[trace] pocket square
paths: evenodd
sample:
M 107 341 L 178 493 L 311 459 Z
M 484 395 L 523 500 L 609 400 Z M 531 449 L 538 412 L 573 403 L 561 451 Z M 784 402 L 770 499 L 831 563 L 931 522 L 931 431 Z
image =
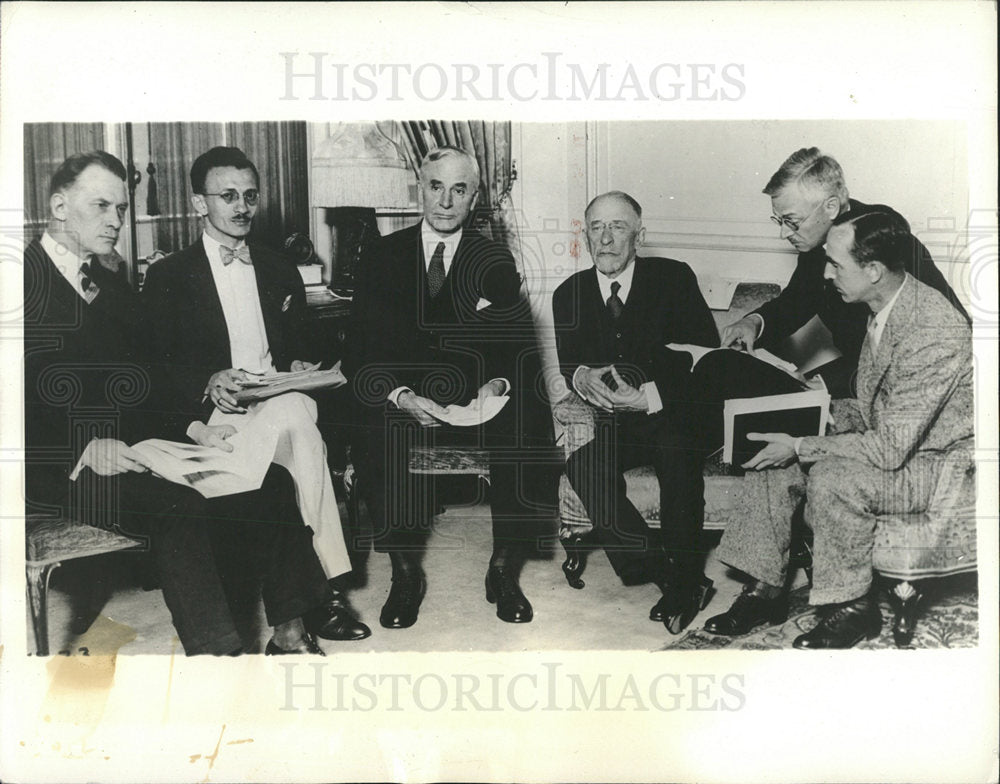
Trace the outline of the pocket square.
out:
M 478 301 L 476 305 L 476 310 L 477 312 L 485 308 L 489 307 L 492 303 L 486 299 L 481 297 Z
M 288 310 L 291 304 L 292 299 L 292 295 L 290 293 L 284 300 L 281 307 L 281 311 L 284 312 Z

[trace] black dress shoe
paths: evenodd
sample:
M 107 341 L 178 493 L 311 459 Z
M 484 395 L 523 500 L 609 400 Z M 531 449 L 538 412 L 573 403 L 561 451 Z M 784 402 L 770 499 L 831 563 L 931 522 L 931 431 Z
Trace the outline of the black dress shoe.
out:
M 834 606 L 811 631 L 797 637 L 793 642 L 793 647 L 797 649 L 844 649 L 851 648 L 863 639 L 873 639 L 881 633 L 882 619 L 881 614 L 876 602 L 869 595 L 850 602 Z
M 371 629 L 354 616 L 344 595 L 341 591 L 331 588 L 330 595 L 326 602 L 308 611 L 302 618 L 306 631 L 323 639 L 338 641 L 355 641 L 365 639 L 371 635 Z
M 422 574 L 398 575 L 393 577 L 390 592 L 380 614 L 380 624 L 386 628 L 407 628 L 413 625 L 417 619 L 420 605 L 426 590 L 426 582 Z
M 693 588 L 678 588 L 668 584 L 661 584 L 664 595 L 650 611 L 651 620 L 657 614 L 669 632 L 675 635 L 687 628 L 698 612 L 706 607 L 714 594 L 713 581 L 702 574 Z
M 325 652 L 321 649 L 312 635 L 307 633 L 302 638 L 299 645 L 293 649 L 285 649 L 280 647 L 274 642 L 273 638 L 267 642 L 265 649 L 265 655 L 280 655 L 309 654 L 321 656 L 326 656 Z
M 506 566 L 493 566 L 488 569 L 485 581 L 486 598 L 488 602 L 497 604 L 497 617 L 508 623 L 527 623 L 533 619 L 533 610 L 531 604 L 521 590 L 514 572 Z
M 769 599 L 752 592 L 752 587 L 747 587 L 736 599 L 730 608 L 726 612 L 708 619 L 704 626 L 705 630 L 716 635 L 735 636 L 747 634 L 755 628 L 762 625 L 777 625 L 787 620 L 789 610 L 787 593 L 783 592 L 777 597 Z

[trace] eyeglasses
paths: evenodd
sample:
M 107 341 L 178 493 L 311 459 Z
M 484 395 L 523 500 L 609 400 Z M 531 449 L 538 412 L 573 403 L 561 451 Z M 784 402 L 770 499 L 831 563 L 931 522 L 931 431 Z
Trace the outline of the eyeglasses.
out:
M 803 223 L 809 220 L 819 209 L 825 203 L 825 199 L 818 203 L 806 217 L 798 221 L 789 219 L 783 216 L 770 215 L 770 219 L 776 226 L 786 228 L 793 233 L 797 233 Z
M 235 188 L 230 188 L 218 193 L 204 193 L 203 196 L 215 196 L 221 198 L 225 204 L 233 204 L 242 196 Z M 260 197 L 258 189 L 248 189 L 242 193 L 243 201 L 249 206 L 254 206 L 258 204 Z

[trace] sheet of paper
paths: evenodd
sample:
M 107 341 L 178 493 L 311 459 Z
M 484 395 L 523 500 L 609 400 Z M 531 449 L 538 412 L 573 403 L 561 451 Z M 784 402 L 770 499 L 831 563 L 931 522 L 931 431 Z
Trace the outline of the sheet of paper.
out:
M 455 426 L 473 426 L 480 425 L 488 421 L 498 414 L 511 399 L 507 396 L 492 396 L 485 399 L 481 408 L 476 400 L 465 406 L 458 406 L 452 405 L 445 408 L 445 415 L 438 418 L 442 421 Z

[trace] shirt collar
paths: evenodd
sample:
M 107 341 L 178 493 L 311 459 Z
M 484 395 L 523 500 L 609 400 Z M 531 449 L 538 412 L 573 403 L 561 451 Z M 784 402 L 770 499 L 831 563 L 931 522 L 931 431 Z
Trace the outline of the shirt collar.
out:
M 627 301 L 633 280 L 635 268 L 635 260 L 634 258 L 620 274 L 614 278 L 609 278 L 594 267 L 602 298 L 606 302 L 611 295 L 611 289 L 612 283 L 618 282 L 621 287 L 618 292 L 618 296 L 623 304 Z
M 53 262 L 57 269 L 78 294 L 89 302 L 93 300 L 93 295 L 89 295 L 83 291 L 80 268 L 85 261 L 78 256 L 66 246 L 56 240 L 49 232 L 45 230 L 40 241 L 41 246 Z
M 874 327 L 881 333 L 884 328 L 892 309 L 899 297 L 902 290 L 907 283 L 907 279 L 910 275 L 905 275 L 903 282 L 886 305 L 873 316 Z
M 424 252 L 424 258 L 425 268 L 429 265 L 431 257 L 439 242 L 445 243 L 444 258 L 444 265 L 446 272 L 450 267 L 451 262 L 454 257 L 463 234 L 461 229 L 448 235 L 443 235 L 434 230 L 427 221 L 423 220 L 421 224 L 421 241 Z

